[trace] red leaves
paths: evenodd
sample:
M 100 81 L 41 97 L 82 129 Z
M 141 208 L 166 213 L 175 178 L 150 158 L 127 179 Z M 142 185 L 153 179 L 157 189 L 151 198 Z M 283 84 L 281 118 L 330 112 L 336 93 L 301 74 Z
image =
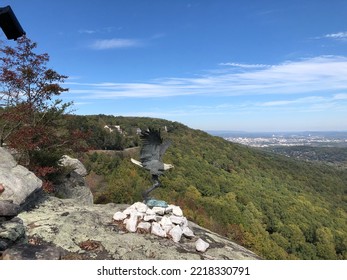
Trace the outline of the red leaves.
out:
M 16 47 L 7 46 L 0 48 L 0 81 L 1 85 L 0 98 L 0 146 L 5 144 L 17 150 L 22 158 L 22 162 L 39 177 L 43 180 L 43 188 L 47 191 L 53 191 L 53 185 L 52 181 L 59 169 L 57 161 L 68 150 L 77 150 L 85 148 L 83 138 L 87 135 L 77 131 L 70 133 L 64 126 L 63 114 L 72 103 L 64 103 L 54 98 L 67 90 L 61 86 L 67 76 L 61 75 L 46 65 L 49 60 L 48 54 L 35 54 L 34 49 L 38 46 L 28 38 L 24 36 L 17 40 Z
M 2 63 L 0 67 L 0 81 L 7 90 L 8 94 L 8 105 L 13 105 L 22 102 L 30 103 L 33 107 L 39 107 L 35 105 L 44 103 L 52 98 L 52 96 L 57 95 L 67 90 L 59 85 L 68 77 L 60 74 L 51 69 L 47 69 L 46 65 L 49 60 L 48 54 L 37 54 L 33 52 L 37 45 L 25 36 L 17 40 L 17 47 L 13 48 L 8 46 L 0 49 L 0 51 L 5 55 L 0 60 Z

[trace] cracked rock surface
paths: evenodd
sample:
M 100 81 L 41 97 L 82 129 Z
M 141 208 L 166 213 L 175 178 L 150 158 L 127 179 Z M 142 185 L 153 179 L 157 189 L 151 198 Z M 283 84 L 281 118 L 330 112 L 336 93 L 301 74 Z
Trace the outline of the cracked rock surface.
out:
M 148 226 L 144 225 L 134 233 L 128 232 L 123 221 L 116 221 L 112 218 L 116 212 L 123 212 L 130 205 L 109 204 L 101 205 L 81 205 L 73 199 L 62 199 L 47 196 L 42 198 L 34 209 L 19 214 L 26 229 L 27 238 L 35 244 L 49 244 L 62 250 L 61 259 L 164 259 L 260 259 L 257 255 L 246 249 L 219 235 L 188 221 L 189 228 L 197 236 L 209 244 L 208 250 L 204 252 L 197 252 L 195 245 L 196 239 L 182 238 L 178 243 L 170 238 L 164 238 L 148 233 Z

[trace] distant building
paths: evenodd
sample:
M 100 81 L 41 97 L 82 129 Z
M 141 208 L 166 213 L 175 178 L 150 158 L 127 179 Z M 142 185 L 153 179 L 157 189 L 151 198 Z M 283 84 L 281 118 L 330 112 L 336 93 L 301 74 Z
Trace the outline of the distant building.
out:
M 107 125 L 105 125 L 104 128 L 105 129 L 109 130 L 110 134 L 113 130 Z
M 136 129 L 136 134 L 139 135 L 141 134 L 142 130 L 139 128 Z
M 117 130 L 120 134 L 124 134 L 123 130 L 122 130 L 120 125 L 105 125 L 104 128 L 105 129 L 109 130 L 110 133 L 114 131 L 115 130 Z

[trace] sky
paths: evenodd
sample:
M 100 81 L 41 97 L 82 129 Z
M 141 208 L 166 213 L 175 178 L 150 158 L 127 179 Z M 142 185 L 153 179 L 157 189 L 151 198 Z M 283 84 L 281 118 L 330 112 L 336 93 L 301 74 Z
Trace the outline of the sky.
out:
M 50 57 L 49 66 L 61 74 L 69 76 L 64 85 L 70 91 L 59 96 L 65 101 L 74 101 L 74 114 L 103 114 L 119 116 L 138 116 L 161 118 L 180 122 L 193 128 L 205 130 L 260 131 L 328 131 L 347 130 L 347 0 L 182 0 L 38 0 L 2 0 L 1 6 L 11 5 L 27 36 L 38 44 L 37 53 L 48 53 Z M 1 33 L 0 40 L 6 41 L 5 35 Z

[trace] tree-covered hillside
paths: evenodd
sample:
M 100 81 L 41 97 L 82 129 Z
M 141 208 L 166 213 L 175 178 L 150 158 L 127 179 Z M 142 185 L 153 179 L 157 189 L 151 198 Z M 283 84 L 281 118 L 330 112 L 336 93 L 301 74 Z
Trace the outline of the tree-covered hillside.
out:
M 301 146 L 276 146 L 274 147 L 269 147 L 264 149 L 272 152 L 302 160 L 328 164 L 340 168 L 347 168 L 347 147 L 323 147 Z
M 198 130 L 191 129 L 181 124 L 158 119 L 102 116 L 69 116 L 70 127 L 82 129 L 90 133 L 89 141 L 96 151 L 90 151 L 84 155 L 83 160 L 89 171 L 88 182 L 93 190 L 96 203 L 132 203 L 141 199 L 141 192 L 152 184 L 148 172 L 130 163 L 130 157 L 139 158 L 137 128 L 145 129 L 149 127 L 162 128 L 163 138 L 172 140 L 173 144 L 167 151 L 164 158 L 164 162 L 174 164 L 175 168 L 169 171 L 162 179 L 162 186 L 151 194 L 157 198 L 180 205 L 187 217 L 201 225 L 230 238 L 267 259 L 347 259 L 347 229 L 346 220 L 347 171 L 324 165 L 308 163 L 233 143 Z M 120 151 L 110 150 L 104 152 L 106 137 L 114 137 L 114 141 L 120 143 L 119 148 L 133 148 Z M 120 125 L 122 132 L 105 131 L 104 125 Z

